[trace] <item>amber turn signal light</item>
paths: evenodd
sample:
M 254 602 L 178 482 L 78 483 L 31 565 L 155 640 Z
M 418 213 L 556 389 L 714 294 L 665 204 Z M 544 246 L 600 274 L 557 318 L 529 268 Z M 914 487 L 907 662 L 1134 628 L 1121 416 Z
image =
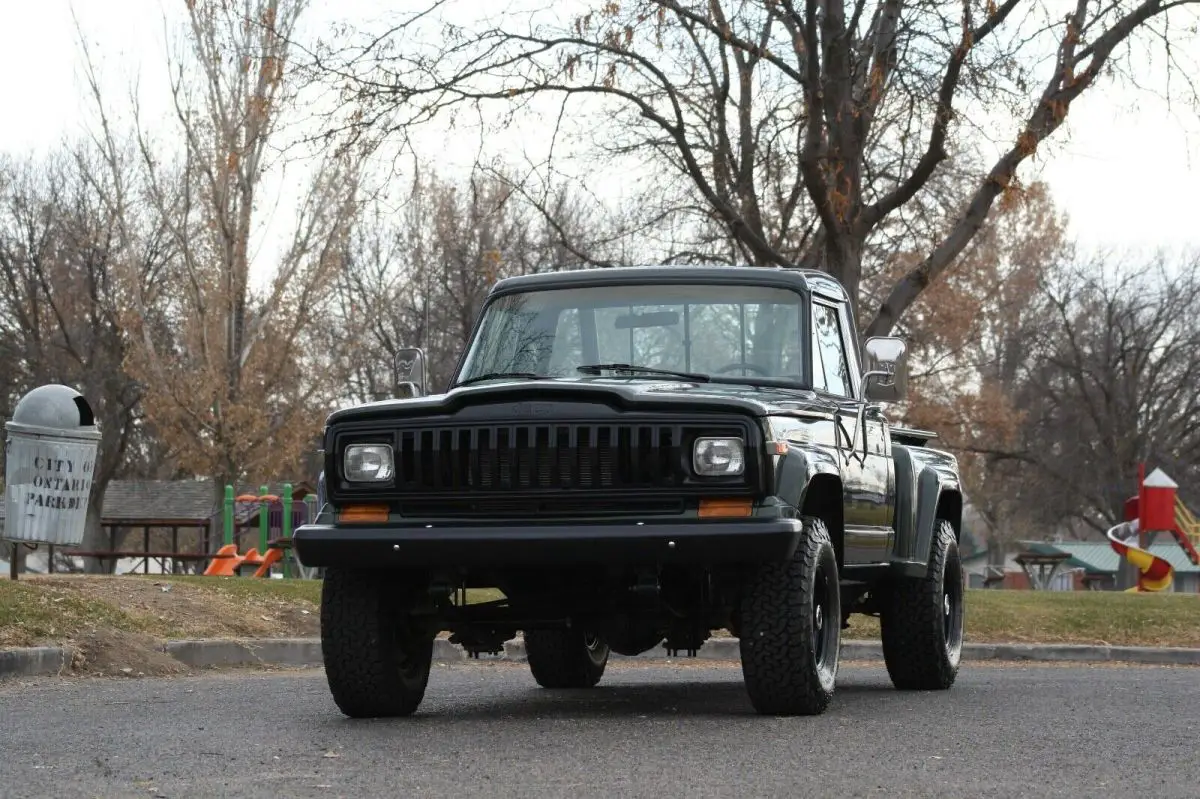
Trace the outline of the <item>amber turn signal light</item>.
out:
M 386 522 L 389 517 L 389 507 L 385 505 L 348 505 L 339 512 L 339 522 Z
M 752 503 L 749 498 L 701 499 L 699 506 L 699 514 L 700 518 L 724 517 L 747 517 L 751 515 Z

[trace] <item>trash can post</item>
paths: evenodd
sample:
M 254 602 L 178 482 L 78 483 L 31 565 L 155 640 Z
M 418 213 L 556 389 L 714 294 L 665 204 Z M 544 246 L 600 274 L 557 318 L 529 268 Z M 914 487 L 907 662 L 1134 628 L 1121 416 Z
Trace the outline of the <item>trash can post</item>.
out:
M 265 556 L 268 547 L 269 533 L 269 519 L 270 501 L 267 497 L 269 493 L 269 486 L 263 484 L 260 488 L 259 542 L 259 554 Z
M 16 579 L 18 544 L 76 547 L 83 541 L 100 433 L 91 407 L 84 396 L 70 386 L 51 384 L 32 389 L 18 401 L 10 421 L 6 422 L 6 463 L 4 540 L 12 544 L 11 576 Z
M 227 484 L 225 487 L 225 495 L 223 511 L 223 541 L 224 545 L 234 544 L 234 490 L 232 485 Z
M 293 489 L 291 483 L 285 483 L 283 487 L 282 506 L 282 522 L 281 537 L 287 542 L 285 546 L 290 545 L 293 523 Z M 285 551 L 285 556 L 283 560 L 283 576 L 287 578 L 291 577 L 290 558 L 292 552 L 289 546 Z

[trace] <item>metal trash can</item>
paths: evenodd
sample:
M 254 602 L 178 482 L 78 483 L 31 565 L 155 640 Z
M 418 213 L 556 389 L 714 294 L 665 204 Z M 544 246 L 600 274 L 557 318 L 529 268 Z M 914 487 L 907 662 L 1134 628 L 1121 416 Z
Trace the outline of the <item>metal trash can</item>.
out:
M 18 402 L 11 421 L 5 424 L 6 440 L 5 522 L 3 536 L 7 541 L 69 546 L 78 546 L 83 539 L 97 452 L 101 434 L 96 425 L 92 409 L 82 394 L 67 386 L 52 384 L 33 389 Z

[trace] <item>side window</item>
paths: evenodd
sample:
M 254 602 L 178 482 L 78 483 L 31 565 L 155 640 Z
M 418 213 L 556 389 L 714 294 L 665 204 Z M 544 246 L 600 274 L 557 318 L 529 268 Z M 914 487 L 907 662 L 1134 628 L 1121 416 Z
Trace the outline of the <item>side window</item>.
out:
M 816 319 L 818 312 L 821 307 L 814 304 L 812 308 L 814 324 L 811 343 L 812 377 L 813 389 L 825 391 L 827 387 L 821 350 L 821 344 L 816 327 Z
M 851 388 L 847 360 L 837 312 L 835 308 L 818 303 L 812 303 L 813 317 L 814 361 L 814 383 L 818 383 L 817 387 L 837 396 L 851 396 Z M 818 352 L 820 359 L 820 377 L 818 377 Z M 819 385 L 823 377 L 824 385 Z

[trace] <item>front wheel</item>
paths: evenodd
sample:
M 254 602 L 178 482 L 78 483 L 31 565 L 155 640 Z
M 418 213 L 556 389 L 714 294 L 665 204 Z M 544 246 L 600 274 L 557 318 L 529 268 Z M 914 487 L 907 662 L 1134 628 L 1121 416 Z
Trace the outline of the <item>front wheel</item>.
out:
M 324 576 L 321 600 L 321 641 L 326 677 L 335 703 L 345 715 L 356 718 L 405 716 L 413 713 L 422 702 L 431 668 L 434 632 L 405 610 L 404 594 L 393 577 L 385 573 L 329 568 Z
M 825 711 L 833 697 L 839 660 L 841 611 L 839 578 L 836 557 L 826 525 L 819 518 L 805 517 L 801 540 L 791 560 L 760 566 L 747 583 L 740 602 L 738 630 L 744 680 L 753 707 L 761 714 L 784 715 L 816 715 Z
M 605 670 L 610 651 L 604 640 L 591 633 L 574 629 L 551 629 L 547 630 L 526 630 L 524 636 L 526 654 L 532 675 L 540 686 L 551 689 L 577 689 L 594 687 L 599 681 Z
M 954 529 L 948 521 L 938 520 L 925 575 L 918 578 L 898 578 L 890 585 L 881 614 L 881 636 L 886 666 L 894 686 L 902 690 L 945 690 L 953 685 L 959 668 L 963 639 L 964 617 L 964 578 Z

